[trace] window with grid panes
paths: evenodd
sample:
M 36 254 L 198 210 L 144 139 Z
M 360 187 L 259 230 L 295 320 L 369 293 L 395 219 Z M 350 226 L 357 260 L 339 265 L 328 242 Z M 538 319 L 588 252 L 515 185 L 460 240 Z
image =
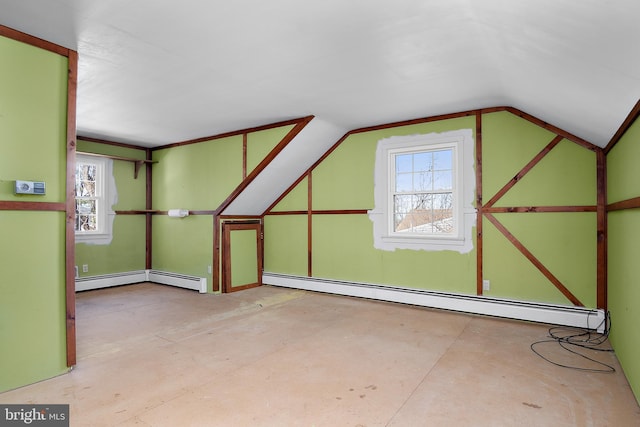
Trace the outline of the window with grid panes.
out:
M 426 149 L 392 152 L 390 161 L 393 167 L 390 199 L 392 203 L 391 210 L 393 214 L 391 229 L 392 233 L 425 234 L 430 235 L 452 235 L 456 225 L 454 220 L 455 196 L 454 164 L 455 146 L 445 146 L 434 149 Z
M 115 188 L 112 173 L 112 159 L 90 156 L 76 155 L 75 189 L 75 227 L 76 241 L 91 243 L 109 243 L 111 239 L 111 228 L 114 214 L 111 210 L 111 206 L 114 202 Z
M 465 253 L 472 249 L 471 229 L 475 223 L 474 193 L 475 181 L 472 131 L 467 129 L 436 134 L 399 136 L 387 138 L 379 141 L 376 154 L 374 195 L 376 207 L 368 213 L 374 224 L 374 246 L 379 249 L 390 250 L 403 249 L 438 250 L 454 250 Z

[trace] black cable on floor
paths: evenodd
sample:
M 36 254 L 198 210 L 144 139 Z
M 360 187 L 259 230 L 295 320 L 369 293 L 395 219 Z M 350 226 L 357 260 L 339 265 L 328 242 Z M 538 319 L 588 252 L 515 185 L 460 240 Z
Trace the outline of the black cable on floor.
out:
M 549 338 L 552 339 L 538 341 L 531 344 L 530 349 L 540 357 L 548 362 L 561 367 L 582 371 L 605 373 L 611 373 L 615 372 L 615 368 L 605 363 L 599 361 L 578 351 L 578 349 L 583 349 L 587 351 L 614 352 L 612 348 L 600 348 L 606 342 L 611 328 L 611 317 L 608 311 L 605 317 L 595 329 L 596 331 L 605 325 L 605 333 L 598 333 L 589 328 L 589 316 L 587 319 L 587 328 L 553 327 L 549 328 Z M 603 368 L 584 368 L 577 366 L 566 365 L 549 359 L 539 352 L 535 347 L 545 343 L 553 343 L 557 343 L 565 350 L 582 358 L 601 366 Z

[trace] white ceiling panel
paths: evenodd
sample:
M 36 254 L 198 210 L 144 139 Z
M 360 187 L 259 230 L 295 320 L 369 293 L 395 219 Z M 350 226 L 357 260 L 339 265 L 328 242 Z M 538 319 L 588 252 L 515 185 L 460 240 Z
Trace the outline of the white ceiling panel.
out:
M 500 105 L 512 105 L 598 145 L 605 146 L 640 96 L 640 56 L 635 45 L 640 38 L 640 3 L 636 0 L 593 0 L 571 1 L 543 0 L 396 0 L 331 0 L 304 2 L 289 0 L 254 1 L 154 0 L 0 0 L 0 23 L 79 51 L 79 80 L 77 106 L 78 133 L 85 135 L 146 146 L 156 146 L 313 114 L 344 130 L 394 121 Z

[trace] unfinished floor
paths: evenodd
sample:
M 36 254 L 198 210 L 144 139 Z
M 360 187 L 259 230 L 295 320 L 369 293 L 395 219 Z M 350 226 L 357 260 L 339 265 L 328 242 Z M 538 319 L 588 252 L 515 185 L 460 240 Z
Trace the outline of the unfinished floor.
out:
M 70 403 L 71 426 L 534 426 L 640 426 L 640 410 L 613 353 L 598 353 L 597 357 L 617 370 L 611 374 L 585 372 L 553 366 L 533 353 L 529 344 L 546 338 L 549 326 L 447 312 L 403 305 L 266 286 L 231 294 L 211 295 L 161 285 L 139 284 L 77 294 L 78 365 L 71 373 L 0 395 L 1 403 Z M 581 363 L 553 343 L 538 346 L 549 357 L 564 363 Z

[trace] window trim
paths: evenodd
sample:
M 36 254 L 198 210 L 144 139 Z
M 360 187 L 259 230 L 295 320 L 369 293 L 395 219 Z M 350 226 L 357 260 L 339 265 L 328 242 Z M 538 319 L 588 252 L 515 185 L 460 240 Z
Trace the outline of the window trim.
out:
M 97 186 L 96 190 L 98 202 L 97 213 L 98 231 L 75 231 L 75 243 L 98 244 L 103 245 L 111 243 L 112 239 L 113 221 L 114 223 L 115 213 L 111 207 L 117 203 L 117 194 L 113 172 L 113 160 L 105 157 L 84 156 L 78 153 L 76 156 L 76 165 L 81 164 L 91 164 L 97 166 L 97 178 L 96 182 Z
M 476 210 L 474 206 L 475 182 L 473 133 L 471 129 L 462 129 L 449 132 L 390 137 L 379 141 L 376 152 L 374 197 L 375 201 L 375 208 L 369 211 L 369 216 L 374 224 L 374 248 L 385 250 L 405 249 L 422 250 L 454 250 L 465 254 L 473 249 L 472 229 L 475 224 Z M 391 163 L 396 153 L 408 152 L 431 151 L 442 147 L 455 147 L 452 162 L 454 170 L 454 234 L 433 234 L 401 233 L 393 231 L 393 198 L 395 165 Z

